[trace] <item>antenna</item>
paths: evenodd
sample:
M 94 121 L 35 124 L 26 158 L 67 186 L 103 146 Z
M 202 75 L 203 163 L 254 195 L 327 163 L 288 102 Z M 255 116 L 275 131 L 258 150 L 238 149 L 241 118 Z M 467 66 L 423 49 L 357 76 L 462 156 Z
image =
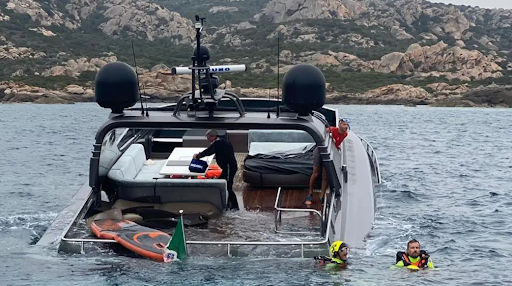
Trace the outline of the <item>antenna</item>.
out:
M 141 104 L 141 115 L 144 115 L 144 111 L 143 102 L 142 102 L 143 100 L 141 96 L 139 80 L 138 75 L 138 71 L 136 61 L 135 53 L 134 48 L 134 44 L 132 40 L 131 42 L 132 46 L 132 50 L 134 62 L 136 74 L 137 80 L 138 89 L 139 97 Z
M 268 108 L 268 112 L 267 117 L 269 120 L 270 116 L 270 112 L 271 106 L 270 108 L 271 103 L 270 99 L 271 89 L 269 88 L 268 104 L 269 105 Z
M 219 90 L 219 77 L 214 75 L 217 73 L 240 72 L 247 69 L 245 65 L 231 65 L 211 66 L 206 62 L 210 60 L 210 52 L 207 47 L 201 45 L 201 33 L 206 18 L 195 15 L 195 20 L 194 27 L 196 31 L 196 40 L 195 49 L 191 58 L 192 62 L 192 66 L 184 67 L 173 67 L 171 71 L 172 75 L 185 74 L 192 74 L 192 92 L 190 96 L 187 95 L 180 98 L 174 111 L 174 117 L 178 114 L 180 109 L 183 104 L 187 104 L 187 116 L 189 111 L 198 111 L 208 110 L 211 117 L 215 109 L 223 98 L 228 98 L 234 102 L 240 115 L 244 116 L 245 111 L 241 102 L 238 96 L 224 90 Z M 195 86 L 197 81 L 198 87 Z
M 207 18 L 195 15 L 196 24 L 194 25 L 196 30 L 196 53 L 192 57 L 192 104 L 195 104 L 195 95 L 196 87 L 195 89 L 196 75 L 197 70 L 197 76 L 199 83 L 199 90 L 200 100 L 203 101 L 203 89 L 201 86 L 201 69 L 194 69 L 194 67 L 206 67 L 206 60 L 203 60 L 201 53 L 201 45 L 200 43 L 201 33 L 203 29 L 203 25 Z M 210 76 L 207 68 L 206 73 L 207 78 Z M 210 82 L 209 84 L 210 90 L 214 90 L 213 89 Z
M 277 105 L 277 117 L 279 117 L 280 111 L 280 86 L 279 79 L 280 75 L 279 71 L 280 65 L 280 48 L 279 43 L 280 41 L 279 36 L 278 34 L 277 41 L 277 98 L 278 96 Z
M 145 111 L 146 109 L 146 117 L 149 117 L 148 108 L 147 103 L 148 105 L 148 100 L 149 96 L 146 96 L 145 89 L 145 85 L 143 85 L 143 95 L 144 93 L 143 97 L 145 100 L 146 106 Z

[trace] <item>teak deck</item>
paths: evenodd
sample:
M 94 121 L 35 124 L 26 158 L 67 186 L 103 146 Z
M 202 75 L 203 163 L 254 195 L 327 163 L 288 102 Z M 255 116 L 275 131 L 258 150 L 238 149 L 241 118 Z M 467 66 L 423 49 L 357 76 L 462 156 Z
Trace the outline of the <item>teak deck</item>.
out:
M 273 211 L 278 188 L 270 188 L 264 189 L 251 187 L 243 181 L 242 177 L 244 160 L 247 154 L 248 153 L 236 153 L 236 157 L 238 165 L 238 170 L 235 177 L 233 188 L 237 196 L 241 208 L 243 207 L 247 210 Z M 307 188 L 300 189 L 294 188 L 283 189 L 281 191 L 281 197 L 282 197 L 280 206 L 286 208 L 308 208 L 304 203 L 305 198 L 308 192 Z M 321 209 L 321 205 L 319 201 L 319 194 L 316 192 L 313 193 L 314 203 L 309 207 L 319 210 Z

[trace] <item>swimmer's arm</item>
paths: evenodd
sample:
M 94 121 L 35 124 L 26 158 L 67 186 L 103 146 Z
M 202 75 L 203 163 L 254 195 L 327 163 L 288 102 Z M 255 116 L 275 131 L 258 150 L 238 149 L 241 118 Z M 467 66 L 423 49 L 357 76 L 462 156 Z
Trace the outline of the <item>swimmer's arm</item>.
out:
M 391 268 L 399 268 L 404 267 L 404 265 L 403 261 L 400 261 L 395 264 L 396 265 L 391 266 Z
M 432 260 L 429 258 L 427 265 L 428 268 L 435 268 Z

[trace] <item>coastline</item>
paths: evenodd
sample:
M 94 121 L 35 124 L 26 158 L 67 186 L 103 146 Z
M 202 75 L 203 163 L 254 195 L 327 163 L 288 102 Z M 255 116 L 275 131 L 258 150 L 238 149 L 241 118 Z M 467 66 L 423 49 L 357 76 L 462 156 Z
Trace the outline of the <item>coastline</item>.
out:
M 410 86 L 394 85 L 381 87 L 363 94 L 356 94 L 342 93 L 327 89 L 326 104 L 351 105 L 400 105 L 412 107 L 419 105 L 424 105 L 434 107 L 475 107 L 512 108 L 512 86 L 496 86 L 481 87 L 461 93 L 430 94 L 423 89 Z M 95 102 L 94 90 L 74 85 L 68 86 L 61 90 L 49 90 L 37 87 L 32 87 L 11 82 L 0 83 L 0 103 L 4 104 L 17 103 L 56 104 L 71 104 L 83 102 Z M 150 97 L 147 103 L 172 103 L 177 101 L 181 94 L 186 93 L 188 89 L 181 89 L 173 91 L 155 88 L 156 89 L 147 88 L 144 93 Z M 226 88 L 241 97 L 256 98 L 269 98 L 269 92 L 274 99 L 278 89 L 243 88 Z

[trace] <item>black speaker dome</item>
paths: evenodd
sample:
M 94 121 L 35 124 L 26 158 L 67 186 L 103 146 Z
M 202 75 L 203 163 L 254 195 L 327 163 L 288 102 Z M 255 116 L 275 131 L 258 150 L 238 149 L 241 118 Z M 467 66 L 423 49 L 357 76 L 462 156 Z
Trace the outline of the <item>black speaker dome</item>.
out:
M 102 107 L 112 109 L 112 113 L 122 113 L 123 109 L 131 107 L 135 105 L 139 99 L 139 94 L 137 76 L 133 68 L 127 64 L 122 62 L 110 62 L 98 70 L 95 81 L 95 94 L 96 102 Z
M 286 106 L 300 115 L 307 115 L 311 113 L 311 111 L 321 108 L 325 103 L 326 93 L 325 82 L 325 78 L 322 72 L 317 67 L 307 64 L 299 64 L 289 70 L 284 77 L 283 82 L 283 101 Z

